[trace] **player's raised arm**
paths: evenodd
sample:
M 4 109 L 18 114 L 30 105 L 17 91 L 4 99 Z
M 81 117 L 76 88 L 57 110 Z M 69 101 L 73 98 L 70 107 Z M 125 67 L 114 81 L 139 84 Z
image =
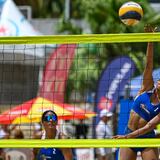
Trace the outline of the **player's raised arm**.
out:
M 153 75 L 152 77 L 153 65 L 153 44 L 152 42 L 148 42 L 146 54 L 146 62 L 143 74 L 143 78 L 142 85 L 141 89 L 139 93 L 141 93 L 145 91 L 151 90 L 154 86 Z M 153 32 L 155 31 L 155 27 L 150 26 L 146 26 L 145 28 L 145 32 Z
M 134 138 L 142 135 L 147 133 L 148 132 L 149 132 L 154 129 L 155 129 L 155 128 L 160 122 L 160 114 L 158 114 L 158 115 L 148 122 L 145 126 L 141 128 L 136 130 L 133 132 L 129 134 L 125 135 L 125 138 Z
M 160 114 L 159 114 L 156 116 L 151 120 L 143 127 L 136 130 L 128 134 L 124 135 L 119 135 L 113 136 L 113 138 L 118 139 L 133 138 L 135 138 L 142 135 L 146 134 L 146 133 L 151 131 L 151 130 L 155 129 L 155 128 L 160 122 Z

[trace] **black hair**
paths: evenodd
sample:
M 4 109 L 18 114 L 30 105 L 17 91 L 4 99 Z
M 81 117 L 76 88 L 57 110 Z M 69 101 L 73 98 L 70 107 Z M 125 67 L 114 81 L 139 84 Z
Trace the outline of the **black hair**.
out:
M 45 110 L 47 111 L 43 112 L 41 119 L 41 122 L 45 121 L 44 120 L 45 115 L 49 112 L 53 113 L 56 117 L 58 121 L 58 117 L 56 113 L 52 110 Z

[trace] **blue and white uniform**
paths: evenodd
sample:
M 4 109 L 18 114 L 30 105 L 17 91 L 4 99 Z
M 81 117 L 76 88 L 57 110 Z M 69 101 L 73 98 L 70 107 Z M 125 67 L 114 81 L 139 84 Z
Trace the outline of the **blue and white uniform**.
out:
M 160 110 L 160 103 L 156 105 L 152 104 L 150 100 L 151 95 L 154 93 L 154 90 L 152 91 L 145 92 L 138 96 L 135 100 L 133 104 L 132 109 L 134 111 L 141 117 L 148 122 L 154 117 L 158 114 L 159 114 Z
M 160 103 L 156 105 L 152 104 L 150 100 L 151 95 L 154 94 L 154 90 L 149 91 L 145 92 L 144 92 L 140 95 L 135 98 L 132 108 L 133 111 L 135 112 L 141 117 L 148 122 L 153 118 L 160 113 Z M 145 134 L 138 137 L 136 138 L 155 138 L 155 134 L 154 130 L 151 131 Z M 133 148 L 131 149 L 135 151 L 135 152 L 142 151 L 146 148 Z M 126 127 L 125 134 L 127 134 L 133 132 L 131 129 L 127 128 Z
M 61 150 L 57 148 L 41 148 L 39 151 L 38 155 L 37 156 L 37 160 L 65 160 L 65 159 Z M 60 137 L 60 133 L 58 131 L 57 134 L 55 138 L 56 139 L 58 139 Z M 45 131 L 43 135 L 42 134 L 42 139 L 45 139 Z

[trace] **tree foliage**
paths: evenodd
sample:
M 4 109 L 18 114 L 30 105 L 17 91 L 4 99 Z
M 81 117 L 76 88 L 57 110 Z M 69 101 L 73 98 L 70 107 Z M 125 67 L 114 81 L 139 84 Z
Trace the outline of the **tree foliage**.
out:
M 83 93 L 89 88 L 93 91 L 97 90 L 96 89 L 96 84 L 99 76 L 106 65 L 114 58 L 121 55 L 127 55 L 131 57 L 135 63 L 137 67 L 136 75 L 140 74 L 143 72 L 145 56 L 146 47 L 146 43 L 126 43 L 114 44 L 98 44 L 93 46 L 96 48 L 96 52 L 92 53 L 91 49 L 84 47 L 79 49 L 75 59 L 74 63 L 70 72 L 70 76 L 68 82 L 68 91 L 73 89 Z M 116 1 L 114 0 L 82 0 L 81 2 L 84 19 L 86 20 L 90 27 L 91 33 L 98 34 L 121 33 L 139 33 L 143 32 L 145 24 L 159 25 L 160 21 L 160 14 L 155 12 L 148 2 L 145 0 L 137 1 L 143 8 L 144 14 L 143 18 L 139 24 L 133 27 L 129 27 L 123 24 L 120 20 L 118 15 L 118 11 L 121 5 L 127 1 L 121 0 Z M 95 60 L 90 62 L 86 59 L 91 56 L 95 58 Z M 74 87 L 72 82 L 73 81 L 76 76 L 77 81 Z M 155 59 L 155 64 L 159 64 L 158 59 Z M 89 80 L 87 82 L 86 76 Z M 92 72 L 91 75 L 88 71 Z M 80 58 L 81 56 L 86 58 Z M 90 66 L 91 70 L 88 69 Z M 79 66 L 77 66 L 77 61 Z M 83 66 L 83 69 L 80 68 Z M 157 49 L 160 47 L 156 47 Z M 158 57 L 160 56 L 156 56 L 156 58 Z
M 64 8 L 64 0 L 22 0 L 18 1 L 20 0 L 15 0 L 16 4 L 19 5 L 28 5 L 32 7 L 32 14 L 33 18 L 56 18 L 61 16 L 63 12 Z
M 95 91 L 96 87 L 97 80 L 105 66 L 114 58 L 121 55 L 127 55 L 131 57 L 135 63 L 137 67 L 136 75 L 141 74 L 143 70 L 145 55 L 146 47 L 146 43 L 123 43 L 115 44 L 109 43 L 111 44 L 91 44 L 85 45 L 81 44 L 78 48 L 76 54 L 70 73 L 69 79 L 67 85 L 67 100 L 74 89 L 82 94 L 88 90 Z M 85 20 L 89 25 L 91 33 L 96 34 L 124 33 L 139 33 L 143 32 L 144 24 L 159 25 L 160 21 L 160 14 L 154 11 L 151 7 L 147 0 L 133 0 L 142 6 L 144 13 L 143 18 L 138 25 L 131 27 L 124 25 L 120 20 L 118 15 L 118 11 L 121 5 L 127 1 L 125 0 L 72 0 L 71 3 L 71 18 L 77 19 Z M 27 4 L 32 6 L 33 12 L 34 17 L 41 18 L 47 18 L 62 17 L 62 21 L 58 27 L 59 32 L 70 34 L 84 34 L 82 28 L 81 28 L 73 23 L 72 19 L 69 19 L 67 22 L 64 18 L 64 4 L 65 0 L 20 0 L 22 1 L 15 0 L 17 4 Z M 160 50 L 158 44 L 155 49 L 155 56 L 154 63 L 156 68 L 159 62 L 160 56 L 157 51 Z M 76 79 L 76 83 L 72 82 Z

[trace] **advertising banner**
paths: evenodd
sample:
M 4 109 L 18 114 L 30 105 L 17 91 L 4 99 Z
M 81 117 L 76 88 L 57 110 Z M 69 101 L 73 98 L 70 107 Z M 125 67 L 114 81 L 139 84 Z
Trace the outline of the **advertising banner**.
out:
M 96 96 L 96 102 L 95 111 L 98 115 L 102 109 L 106 109 L 109 111 L 113 112 L 115 108 L 116 104 L 121 92 L 123 91 L 125 86 L 127 83 L 131 78 L 135 70 L 135 65 L 131 58 L 126 56 L 122 56 L 115 59 L 108 65 L 106 67 L 100 77 L 97 91 Z M 99 119 L 99 118 L 97 115 L 96 123 L 96 125 Z
M 60 45 L 51 55 L 46 65 L 43 76 L 42 81 L 40 88 L 39 96 L 46 98 L 52 101 L 57 101 L 62 103 L 64 102 L 64 98 L 66 82 L 68 77 L 68 72 L 69 74 L 70 67 L 74 58 L 76 47 L 76 45 L 72 44 L 63 44 L 65 45 Z

